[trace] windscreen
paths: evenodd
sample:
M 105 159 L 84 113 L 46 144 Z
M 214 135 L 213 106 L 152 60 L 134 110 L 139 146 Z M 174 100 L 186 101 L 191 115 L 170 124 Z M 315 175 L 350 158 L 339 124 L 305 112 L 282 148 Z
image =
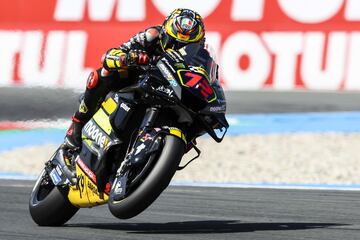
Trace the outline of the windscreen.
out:
M 220 83 L 218 79 L 218 65 L 215 61 L 215 54 L 211 54 L 211 48 L 205 48 L 204 43 L 200 42 L 198 43 L 193 43 L 186 46 L 179 50 L 184 59 L 188 66 L 192 66 L 199 67 L 203 68 L 207 73 L 209 77 L 209 82 L 212 88 L 215 92 L 217 97 L 217 104 L 225 104 L 226 101 L 224 93 Z
M 179 50 L 180 53 L 183 57 L 185 61 L 188 66 L 200 67 L 204 69 L 208 75 L 210 84 L 212 84 L 215 80 L 216 82 L 218 77 L 217 74 L 218 66 L 214 59 L 214 57 L 210 56 L 209 52 L 208 50 L 204 48 L 204 44 L 200 42 L 201 43 L 193 43 L 188 45 L 184 47 Z

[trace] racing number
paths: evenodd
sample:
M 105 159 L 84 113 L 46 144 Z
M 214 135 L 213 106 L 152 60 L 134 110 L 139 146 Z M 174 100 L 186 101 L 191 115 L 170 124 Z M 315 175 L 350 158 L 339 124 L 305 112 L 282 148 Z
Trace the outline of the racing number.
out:
M 201 75 L 190 72 L 183 74 L 191 79 L 190 80 L 186 82 L 186 85 L 190 87 L 199 87 L 200 89 L 201 94 L 206 98 L 207 98 L 213 94 L 213 91 L 207 80 Z

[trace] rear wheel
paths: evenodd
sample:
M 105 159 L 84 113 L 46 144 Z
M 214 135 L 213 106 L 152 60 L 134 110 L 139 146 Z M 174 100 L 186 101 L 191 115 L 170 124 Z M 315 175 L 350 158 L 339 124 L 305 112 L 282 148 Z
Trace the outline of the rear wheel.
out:
M 122 200 L 116 202 L 112 197 L 112 191 L 108 202 L 108 205 L 111 212 L 116 218 L 127 219 L 132 218 L 140 213 L 153 203 L 169 184 L 179 165 L 185 149 L 183 141 L 177 137 L 168 134 L 165 139 L 164 146 L 160 155 L 149 174 L 138 187 L 137 189 L 132 192 L 129 196 Z
M 54 186 L 54 185 L 45 170 L 43 170 L 38 179 L 33 189 L 30 197 L 29 206 L 30 213 L 32 218 L 38 225 L 43 226 L 58 226 L 63 224 L 69 220 L 78 210 L 78 208 L 72 205 L 67 198 L 68 189 L 67 187 L 63 188 Z

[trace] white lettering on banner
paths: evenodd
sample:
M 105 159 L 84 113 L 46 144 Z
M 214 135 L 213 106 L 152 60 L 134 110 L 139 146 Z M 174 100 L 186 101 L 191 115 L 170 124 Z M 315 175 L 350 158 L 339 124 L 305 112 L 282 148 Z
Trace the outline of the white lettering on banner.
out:
M 275 55 L 274 62 L 274 72 L 272 85 L 268 86 L 276 90 L 291 90 L 297 87 L 295 82 L 296 71 L 299 70 L 300 74 L 298 77 L 302 80 L 304 85 L 298 87 L 304 87 L 309 90 L 339 90 L 343 88 L 345 90 L 360 90 L 360 32 L 354 32 L 350 34 L 343 32 L 332 32 L 327 35 L 322 32 L 311 32 L 307 33 L 293 32 L 278 32 L 272 33 L 268 32 L 261 35 L 247 32 L 237 32 L 232 35 L 225 41 L 222 49 L 220 66 L 222 70 L 225 85 L 228 89 L 237 90 L 251 90 L 263 88 L 265 83 L 271 76 L 271 55 Z M 248 56 L 250 63 L 248 67 L 244 69 L 238 63 L 243 56 Z M 329 44 L 325 44 L 327 36 Z M 300 63 L 296 60 L 300 58 Z M 300 69 L 296 68 L 299 65 Z
M 248 32 L 238 32 L 231 35 L 225 42 L 222 50 L 221 61 L 222 73 L 228 88 L 236 90 L 242 89 L 245 90 L 249 90 L 260 89 L 269 75 L 271 66 L 271 59 L 269 53 L 256 33 Z M 250 59 L 249 66 L 245 69 L 240 69 L 239 62 L 240 58 L 246 56 Z
M 57 0 L 57 3 L 55 7 L 54 19 L 58 21 L 80 21 L 84 19 L 86 7 L 88 7 L 88 15 L 90 20 L 95 21 L 109 21 L 113 15 L 114 9 L 116 9 L 117 15 L 116 13 L 117 20 L 124 21 L 143 21 L 145 18 L 145 0 L 132 0 L 130 5 L 128 0 Z M 117 5 L 117 8 L 114 7 Z
M 14 68 L 15 64 L 15 54 L 19 52 L 21 44 L 22 34 L 20 31 L 0 31 L 0 82 L 0 86 L 7 86 L 12 84 Z
M 355 33 L 351 33 L 349 43 L 348 53 L 347 70 L 347 78 L 345 82 L 344 89 L 347 90 L 360 90 L 360 32 L 353 32 Z
M 320 23 L 330 19 L 340 11 L 344 3 L 346 3 L 345 14 L 345 19 L 351 21 L 360 21 L 360 0 L 285 0 L 278 0 L 279 5 L 284 14 L 296 21 L 303 23 Z M 261 21 L 263 17 L 265 0 L 233 0 L 231 11 L 231 17 L 233 21 Z
M 306 87 L 313 90 L 335 90 L 339 89 L 341 83 L 344 79 L 345 69 L 345 63 L 347 39 L 347 33 L 335 32 L 329 34 L 328 46 L 327 49 L 324 47 L 325 43 L 325 34 L 320 32 L 310 32 L 304 34 L 304 47 L 301 68 L 301 75 Z M 324 69 L 322 69 L 323 61 L 325 65 Z M 327 59 L 323 59 L 325 55 Z M 327 54 L 324 54 L 326 50 Z
M 360 21 L 360 1 L 358 0 L 347 0 L 347 3 L 345 13 L 345 19 L 349 21 Z
M 130 5 L 128 0 L 57 0 L 55 8 L 54 19 L 58 21 L 80 21 L 84 19 L 86 8 L 87 7 L 90 20 L 95 21 L 109 21 L 112 17 L 115 8 L 116 10 L 116 19 L 120 21 L 144 21 L 146 14 L 146 0 L 132 0 Z M 193 0 L 152 0 L 153 3 L 164 16 L 168 15 L 172 11 L 176 8 L 180 7 L 193 9 L 199 12 L 204 18 L 211 14 L 214 10 L 215 11 L 221 0 L 197 0 L 195 4 Z
M 298 32 L 282 33 L 277 32 L 273 33 L 265 33 L 262 35 L 270 51 L 276 56 L 274 65 L 275 67 L 273 78 L 273 88 L 280 90 L 291 90 L 294 88 L 295 80 L 295 76 L 297 60 L 298 55 L 301 53 L 302 49 L 303 40 L 302 33 Z
M 93 70 L 90 68 L 84 68 L 85 55 L 87 44 L 87 33 L 83 31 L 69 31 L 67 39 L 67 46 L 64 65 L 63 81 L 63 86 L 67 88 L 72 88 L 83 89 L 86 83 L 87 75 Z
M 290 0 L 292 1 L 286 0 L 278 0 L 279 5 L 284 13 L 296 21 L 303 23 L 318 23 L 323 22 L 328 20 L 338 13 L 342 6 L 345 0 Z
M 63 61 L 63 57 L 65 38 L 65 32 L 61 31 L 53 31 L 49 32 L 46 41 L 44 39 L 44 34 L 40 31 L 29 31 L 24 33 L 24 35 L 20 58 L 19 73 L 20 78 L 22 79 L 25 86 L 42 86 L 47 87 L 56 86 L 60 78 L 61 70 L 61 66 Z M 46 42 L 43 57 L 42 56 L 42 51 L 43 42 Z
M 83 19 L 85 7 L 85 0 L 57 0 L 56 3 L 54 15 L 54 19 L 58 21 L 80 21 Z
M 130 5 L 129 0 L 119 0 L 119 2 L 117 5 L 117 19 L 121 21 L 144 21 L 146 16 L 145 12 L 146 0 L 131 0 L 131 4 Z
M 196 11 L 204 18 L 206 17 L 216 10 L 221 1 L 222 0 L 196 0 L 196 2 L 193 0 L 152 0 L 152 1 L 159 11 L 165 16 L 166 16 L 176 8 L 188 8 L 192 9 Z
M 115 0 L 88 0 L 88 8 L 89 18 L 94 21 L 108 21 L 111 19 L 114 7 L 115 7 Z
M 113 16 L 115 10 L 117 19 L 119 21 L 144 21 L 146 17 L 146 0 L 132 0 L 130 5 L 128 0 L 57 0 L 54 15 L 54 19 L 58 21 L 82 21 L 87 10 L 90 21 L 109 21 Z M 339 12 L 345 3 L 345 19 L 351 21 L 360 21 L 360 0 L 276 0 L 284 14 L 296 21 L 310 24 L 323 22 L 329 20 Z M 215 11 L 223 0 L 199 0 L 195 1 L 191 0 L 151 0 L 155 7 L 165 16 L 177 7 L 190 8 L 196 10 L 205 18 Z M 264 18 L 265 0 L 232 0 L 229 15 L 233 21 L 260 21 Z
M 263 17 L 265 0 L 250 0 L 252 1 L 246 0 L 234 0 L 232 5 L 231 12 L 231 17 L 233 21 L 260 21 Z
M 306 33 L 294 32 L 267 32 L 260 34 L 244 31 L 240 31 L 228 36 L 220 49 L 221 35 L 217 32 L 210 32 L 206 39 L 219 52 L 220 66 L 226 88 L 234 90 L 247 90 L 262 89 L 268 79 L 273 78 L 268 87 L 278 90 L 290 90 L 298 87 L 304 87 L 310 90 L 360 90 L 360 32 L 332 32 L 328 34 L 321 32 L 310 32 Z M 0 31 L 0 85 L 7 86 L 14 84 L 14 70 L 18 70 L 19 83 L 28 86 L 66 87 L 84 89 L 86 74 L 91 70 L 84 68 L 85 53 L 87 46 L 87 33 L 80 31 L 51 31 L 46 34 L 40 31 Z M 295 85 L 294 76 L 303 81 L 300 86 Z M 248 64 L 239 64 L 240 59 L 248 59 Z M 19 58 L 14 58 L 19 52 Z
M 15 76 L 15 66 L 17 66 L 18 73 L 21 83 L 26 86 L 58 87 L 61 86 L 72 88 L 84 88 L 86 76 L 92 69 L 83 69 L 83 63 L 85 59 L 85 51 L 87 44 L 87 32 L 73 31 L 66 32 L 62 31 L 51 31 L 46 35 L 41 31 L 27 31 L 23 32 L 19 31 L 15 32 L 11 31 L 0 31 L 0 85 L 5 86 L 13 85 Z M 19 60 L 15 62 L 15 54 L 19 53 Z M 60 80 L 65 79 L 63 84 Z

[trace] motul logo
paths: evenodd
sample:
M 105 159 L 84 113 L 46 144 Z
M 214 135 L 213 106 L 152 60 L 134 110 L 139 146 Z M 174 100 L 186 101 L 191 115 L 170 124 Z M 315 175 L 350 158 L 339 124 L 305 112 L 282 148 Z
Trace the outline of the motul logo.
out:
M 87 75 L 91 70 L 101 67 L 100 58 L 109 48 L 118 46 L 138 32 L 154 24 L 161 23 L 166 15 L 178 7 L 190 8 L 197 11 L 205 18 L 206 40 L 213 48 L 220 68 L 220 78 L 225 88 L 231 90 L 257 90 L 262 89 L 285 90 L 303 89 L 308 90 L 360 90 L 360 0 L 195 0 L 66 0 L 44 1 L 31 11 L 26 10 L 32 8 L 39 0 L 0 1 L 0 86 L 36 86 L 84 89 Z M 17 9 L 16 14 L 6 9 Z
M 132 0 L 131 3 L 127 0 L 58 0 L 56 5 L 54 19 L 60 21 L 80 21 L 84 19 L 86 10 L 91 21 L 109 21 L 113 16 L 115 11 L 115 18 L 119 21 L 143 21 L 146 17 L 146 0 Z M 197 0 L 195 5 L 193 0 L 152 0 L 153 5 L 164 15 L 167 15 L 177 7 L 181 7 L 195 9 L 205 17 L 212 13 L 220 3 L 222 0 Z
M 54 16 L 55 20 L 62 21 L 80 21 L 84 19 L 85 11 L 86 9 L 88 11 L 88 15 L 90 20 L 95 21 L 109 21 L 112 17 L 115 9 L 116 15 L 116 19 L 120 21 L 141 21 L 145 19 L 145 0 L 132 0 L 130 5 L 128 0 L 58 0 L 56 5 L 55 12 Z
M 58 0 L 55 8 L 54 19 L 58 21 L 83 21 L 86 11 L 90 21 L 109 21 L 115 15 L 115 19 L 119 21 L 141 21 L 145 20 L 147 11 L 146 12 L 147 0 L 131 0 L 130 4 L 128 0 Z M 360 0 L 277 0 L 277 3 L 285 15 L 295 21 L 303 23 L 321 23 L 331 19 L 345 7 L 344 19 L 348 21 L 360 21 Z M 193 9 L 197 11 L 204 17 L 206 17 L 213 13 L 225 1 L 217 0 L 199 0 L 195 1 L 191 0 L 151 0 L 150 2 L 164 15 L 168 15 L 174 8 L 181 7 Z M 264 18 L 266 0 L 232 0 L 229 15 L 232 21 L 260 21 Z
M 243 89 L 252 90 L 264 87 L 269 87 L 279 90 L 290 90 L 300 86 L 312 90 L 360 90 L 360 32 L 354 32 L 350 33 L 342 32 L 331 32 L 328 34 L 321 32 L 265 32 L 259 35 L 255 33 L 243 31 L 244 32 L 237 32 L 227 38 L 223 46 L 221 53 L 222 74 L 229 89 Z M 271 82 L 268 81 L 270 76 L 272 76 Z M 300 78 L 301 82 L 297 82 Z
M 26 86 L 36 86 L 51 87 L 62 86 L 67 88 L 72 87 L 84 88 L 84 84 L 83 80 L 91 69 L 84 67 L 84 57 L 87 40 L 87 33 L 80 31 L 50 31 L 46 33 L 42 31 L 0 31 L 0 85 L 11 85 L 17 78 L 17 83 Z

